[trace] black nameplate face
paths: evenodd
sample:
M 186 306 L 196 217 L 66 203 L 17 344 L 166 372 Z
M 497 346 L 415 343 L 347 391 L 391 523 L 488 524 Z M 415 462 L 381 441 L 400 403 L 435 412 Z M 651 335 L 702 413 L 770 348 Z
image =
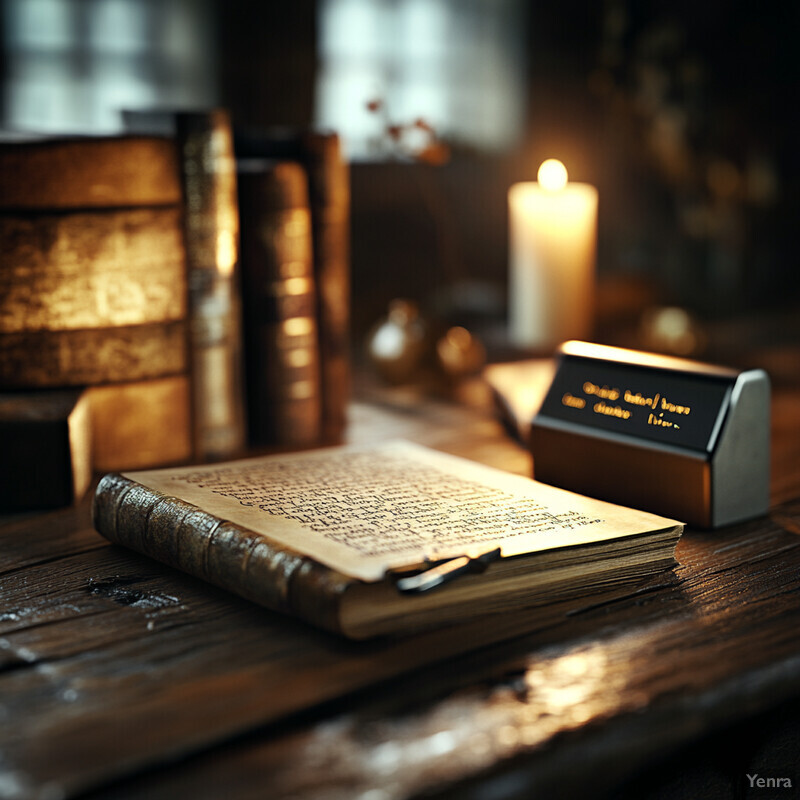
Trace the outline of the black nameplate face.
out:
M 570 355 L 564 355 L 548 394 L 540 410 L 541 415 L 565 422 L 622 435 L 676 446 L 706 453 L 711 451 L 721 428 L 735 376 L 676 371 L 649 365 L 636 365 Z

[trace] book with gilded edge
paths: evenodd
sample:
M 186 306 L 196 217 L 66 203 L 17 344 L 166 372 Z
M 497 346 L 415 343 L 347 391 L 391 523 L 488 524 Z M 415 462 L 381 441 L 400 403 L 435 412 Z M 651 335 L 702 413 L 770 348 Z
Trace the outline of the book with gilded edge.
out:
M 641 580 L 675 565 L 675 548 L 683 529 L 682 523 L 582 496 L 408 442 L 396 441 L 368 446 L 344 446 L 201 466 L 107 474 L 99 483 L 93 505 L 94 526 L 103 536 L 263 605 L 354 639 L 401 633 L 468 620 L 478 616 L 568 600 Z

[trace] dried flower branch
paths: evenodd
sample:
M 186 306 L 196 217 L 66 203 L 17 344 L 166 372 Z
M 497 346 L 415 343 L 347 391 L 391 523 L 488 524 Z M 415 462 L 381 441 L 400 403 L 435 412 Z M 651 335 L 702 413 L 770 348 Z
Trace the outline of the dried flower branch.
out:
M 373 98 L 366 103 L 366 108 L 370 113 L 382 115 L 383 121 L 382 135 L 376 145 L 383 151 L 389 153 L 396 158 L 434 165 L 446 164 L 450 157 L 450 148 L 437 134 L 433 126 L 425 118 L 419 117 L 408 123 L 398 123 L 390 120 L 385 102 L 379 98 Z

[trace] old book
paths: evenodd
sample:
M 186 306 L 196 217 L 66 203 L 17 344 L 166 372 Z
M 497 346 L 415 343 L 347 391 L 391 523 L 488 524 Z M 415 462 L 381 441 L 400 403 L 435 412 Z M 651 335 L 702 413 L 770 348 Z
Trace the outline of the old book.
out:
M 3 254 L 0 270 L 0 333 L 103 328 L 174 321 L 185 318 L 186 307 L 181 213 L 178 207 L 156 208 L 114 209 L 74 212 L 0 215 L 0 250 Z
M 119 326 L 76 330 L 0 333 L 0 387 L 17 389 L 79 386 L 143 380 L 186 373 L 187 365 L 185 320 L 147 325 Z
M 185 374 L 154 379 L 87 387 L 85 392 L 90 414 L 92 437 L 92 464 L 96 472 L 124 469 L 134 469 L 190 462 L 193 453 L 189 378 Z
M 51 508 L 68 505 L 85 494 L 92 477 L 90 446 L 91 436 L 87 397 L 79 390 L 64 390 L 0 394 L 0 512 Z
M 294 160 L 303 165 L 307 175 L 312 224 L 314 269 L 316 283 L 322 384 L 322 422 L 323 438 L 332 442 L 340 439 L 345 429 L 350 387 L 349 331 L 350 311 L 350 182 L 348 165 L 343 155 L 339 137 L 334 131 L 290 130 L 239 132 L 236 141 L 237 156 Z
M 350 254 L 349 249 L 350 199 L 349 171 L 343 156 L 339 137 L 334 133 L 310 132 L 303 139 L 306 154 L 313 228 L 315 273 L 318 289 L 318 316 L 323 393 L 323 435 L 328 440 L 337 442 L 345 431 L 349 391 L 349 378 Z
M 39 138 L 28 141 L 17 139 L 0 142 L 0 210 L 36 210 L 114 208 L 172 205 L 180 203 L 181 193 L 175 146 L 168 137 L 144 136 L 112 136 L 106 137 Z
M 241 266 L 248 439 L 252 445 L 308 445 L 321 442 L 321 400 L 315 281 L 313 269 L 311 218 L 304 170 L 298 163 L 243 159 L 237 165 L 241 234 Z
M 674 565 L 674 549 L 684 526 L 671 520 L 584 497 L 402 441 L 366 447 L 338 447 L 207 466 L 106 475 L 98 485 L 93 508 L 95 528 L 106 537 L 264 605 L 353 638 L 400 633 L 427 626 L 448 624 L 485 614 L 568 599 L 645 577 Z
M 119 136 L 0 141 L 0 346 L 0 387 L 15 389 L 79 386 L 121 381 L 126 382 L 186 373 L 186 285 L 180 177 L 174 141 L 168 138 Z
M 185 244 L 189 305 L 188 315 L 195 455 L 200 459 L 229 457 L 243 449 L 245 442 L 245 417 L 242 381 L 241 311 L 238 280 L 239 244 L 239 226 L 235 163 L 231 125 L 227 112 L 220 109 L 206 112 L 180 112 L 175 115 L 176 146 L 179 154 L 179 169 L 183 191 Z

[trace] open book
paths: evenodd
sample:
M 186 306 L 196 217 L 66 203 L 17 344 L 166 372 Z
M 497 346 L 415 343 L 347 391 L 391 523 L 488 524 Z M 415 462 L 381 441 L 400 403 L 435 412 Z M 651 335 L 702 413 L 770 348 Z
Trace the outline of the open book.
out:
M 209 465 L 105 475 L 98 486 L 93 507 L 95 528 L 104 536 L 273 609 L 292 614 L 355 639 L 466 620 L 478 615 L 551 602 L 634 581 L 674 565 L 674 550 L 684 526 L 675 521 L 591 499 L 401 440 L 367 447 L 339 447 Z

